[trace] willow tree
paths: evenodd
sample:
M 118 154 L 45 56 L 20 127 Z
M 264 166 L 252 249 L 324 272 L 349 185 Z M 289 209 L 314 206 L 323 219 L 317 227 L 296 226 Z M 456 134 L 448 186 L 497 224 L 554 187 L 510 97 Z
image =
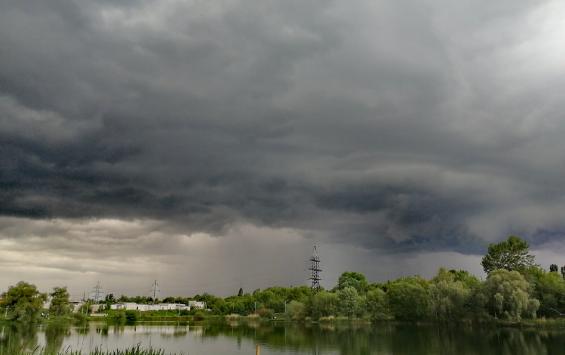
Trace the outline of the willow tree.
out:
M 538 299 L 531 297 L 530 293 L 530 285 L 524 276 L 516 271 L 509 271 L 502 269 L 498 269 L 489 274 L 486 281 L 481 287 L 481 291 L 483 295 L 483 300 L 486 301 L 485 307 L 489 313 L 497 318 L 501 318 L 515 321 L 519 321 L 522 318 L 535 318 L 540 304 Z

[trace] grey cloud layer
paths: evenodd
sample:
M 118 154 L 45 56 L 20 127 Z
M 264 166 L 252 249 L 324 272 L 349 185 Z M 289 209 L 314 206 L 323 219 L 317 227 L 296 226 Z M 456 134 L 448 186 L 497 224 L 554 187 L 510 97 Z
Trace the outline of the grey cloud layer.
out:
M 135 218 L 165 221 L 166 228 L 192 233 L 201 231 L 221 235 L 232 225 L 240 223 L 299 230 L 307 236 L 389 251 L 452 250 L 473 253 L 509 232 L 525 234 L 533 243 L 561 238 L 564 170 L 562 137 L 565 132 L 563 88 L 562 16 L 565 10 L 559 2 L 507 1 L 480 4 L 474 1 L 217 1 L 0 1 L 0 215 L 39 218 Z

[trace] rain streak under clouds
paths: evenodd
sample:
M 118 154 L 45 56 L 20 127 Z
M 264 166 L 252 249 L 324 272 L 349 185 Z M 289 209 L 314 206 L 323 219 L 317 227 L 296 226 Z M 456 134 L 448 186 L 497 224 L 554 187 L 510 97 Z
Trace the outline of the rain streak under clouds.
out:
M 558 255 L 565 250 L 565 45 L 565 5 L 560 1 L 407 1 L 385 0 L 319 1 L 83 0 L 0 0 L 0 290 L 23 278 L 44 288 L 67 284 L 75 297 L 99 281 L 113 293 L 146 294 L 153 279 L 159 279 L 163 295 L 209 292 L 225 294 L 273 285 L 306 284 L 306 260 L 313 244 L 319 244 L 325 285 L 330 287 L 342 270 L 359 270 L 375 281 L 415 273 L 430 276 L 440 266 L 469 269 L 480 275 L 479 260 L 488 243 L 516 233 L 528 239 L 541 264 L 565 262 Z

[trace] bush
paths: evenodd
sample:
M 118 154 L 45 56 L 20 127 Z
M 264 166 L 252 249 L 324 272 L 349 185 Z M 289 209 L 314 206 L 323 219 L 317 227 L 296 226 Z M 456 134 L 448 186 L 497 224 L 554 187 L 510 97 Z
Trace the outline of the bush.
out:
M 300 302 L 296 301 L 292 301 L 288 304 L 287 308 L 289 317 L 293 320 L 303 320 L 306 316 L 306 308 L 304 304 Z
M 201 310 L 199 310 L 194 313 L 193 320 L 198 321 L 202 321 L 206 318 L 206 314 Z
M 239 320 L 241 316 L 238 314 L 230 314 L 225 316 L 226 321 L 233 321 L 231 322 Z
M 125 313 L 125 319 L 127 323 L 135 323 L 138 319 L 138 312 L 131 310 L 126 310 Z
M 111 318 L 112 320 L 113 321 L 119 324 L 122 324 L 126 322 L 126 315 L 124 311 L 118 311 L 114 313 Z
M 81 313 L 74 313 L 73 312 L 72 317 L 74 321 L 75 322 L 79 324 L 83 324 L 83 323 L 87 322 L 88 318 L 85 314 Z
M 274 311 L 271 309 L 265 308 L 261 308 L 257 310 L 257 314 L 262 318 L 272 318 L 274 314 Z

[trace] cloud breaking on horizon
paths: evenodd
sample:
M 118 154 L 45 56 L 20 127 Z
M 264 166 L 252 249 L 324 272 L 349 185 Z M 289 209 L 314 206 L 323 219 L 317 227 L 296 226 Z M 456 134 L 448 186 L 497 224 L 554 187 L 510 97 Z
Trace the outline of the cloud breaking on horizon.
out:
M 0 290 L 23 278 L 44 287 L 68 285 L 75 298 L 99 280 L 113 293 L 146 294 L 153 279 L 159 279 L 163 295 L 188 294 L 205 291 L 226 294 L 273 285 L 306 284 L 306 260 L 314 243 L 320 245 L 325 286 L 331 286 L 341 271 L 358 269 L 375 281 L 416 273 L 431 275 L 441 265 L 481 272 L 480 257 L 489 243 L 517 233 L 529 241 L 541 264 L 559 263 L 559 251 L 565 250 L 565 140 L 565 45 L 565 4 L 559 1 L 396 1 L 148 0 L 32 0 L 0 0 Z

